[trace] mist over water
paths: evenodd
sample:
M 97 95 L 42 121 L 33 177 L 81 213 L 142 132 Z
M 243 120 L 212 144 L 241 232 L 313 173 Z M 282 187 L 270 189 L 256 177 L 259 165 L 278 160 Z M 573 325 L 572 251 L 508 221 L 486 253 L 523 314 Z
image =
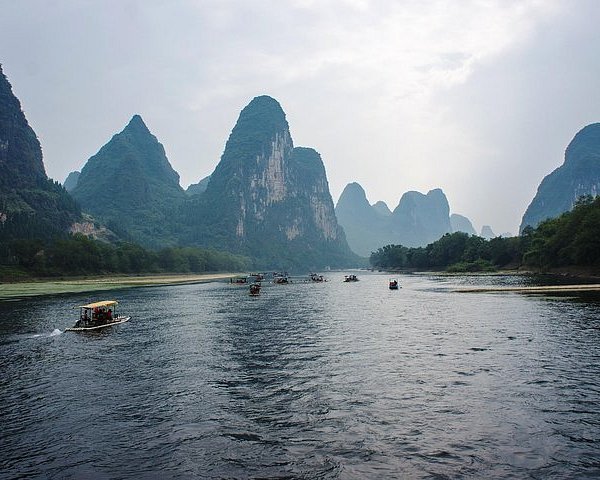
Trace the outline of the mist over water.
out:
M 89 294 L 0 303 L 0 478 L 457 478 L 509 478 L 591 477 L 600 475 L 600 304 L 596 299 L 502 294 L 459 294 L 451 291 L 458 286 L 488 284 L 523 284 L 533 281 L 525 277 L 467 277 L 399 276 L 401 290 L 387 290 L 388 276 L 360 272 L 358 283 L 342 283 L 343 274 L 330 272 L 324 284 L 265 285 L 259 297 L 249 297 L 246 288 L 220 283 L 125 290 L 109 294 L 120 301 L 120 312 L 132 315 L 131 322 L 92 334 L 61 333 L 77 319 L 73 306 L 100 298 Z

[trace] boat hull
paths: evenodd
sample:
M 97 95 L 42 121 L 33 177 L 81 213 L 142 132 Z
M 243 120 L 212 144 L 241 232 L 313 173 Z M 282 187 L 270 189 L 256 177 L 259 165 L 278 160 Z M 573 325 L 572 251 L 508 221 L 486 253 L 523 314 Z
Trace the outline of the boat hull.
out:
M 81 332 L 88 331 L 93 331 L 98 330 L 120 324 L 124 323 L 130 320 L 130 315 L 125 317 L 119 317 L 112 322 L 94 326 L 84 327 L 70 327 L 65 329 L 65 331 Z

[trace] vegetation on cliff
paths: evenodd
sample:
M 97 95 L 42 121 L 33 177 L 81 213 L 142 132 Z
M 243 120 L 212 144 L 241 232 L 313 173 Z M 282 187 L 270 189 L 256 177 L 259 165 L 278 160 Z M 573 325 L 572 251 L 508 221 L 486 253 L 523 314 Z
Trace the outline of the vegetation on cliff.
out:
M 179 176 L 171 166 L 166 156 L 164 148 L 149 130 L 139 115 L 135 115 L 123 131 L 117 134 L 92 157 L 88 161 L 82 170 L 76 185 L 71 192 L 84 210 L 105 223 L 123 236 L 147 247 L 158 248 L 178 243 L 173 235 L 178 208 L 186 196 L 179 184 Z
M 42 152 L 40 144 L 35 133 L 29 124 L 21 108 L 20 102 L 12 92 L 12 88 L 0 66 L 0 245 L 14 238 L 49 238 L 67 229 L 71 223 L 81 216 L 77 205 L 60 184 L 49 179 L 46 175 L 42 159 Z

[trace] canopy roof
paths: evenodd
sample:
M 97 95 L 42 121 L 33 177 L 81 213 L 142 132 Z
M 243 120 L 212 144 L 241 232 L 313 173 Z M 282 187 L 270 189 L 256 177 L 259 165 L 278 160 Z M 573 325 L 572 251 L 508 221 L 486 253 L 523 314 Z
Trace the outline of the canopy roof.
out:
M 84 305 L 82 305 L 78 308 L 87 308 L 89 309 L 99 307 L 105 307 L 117 305 L 118 302 L 114 300 L 104 300 L 106 301 L 101 301 Z

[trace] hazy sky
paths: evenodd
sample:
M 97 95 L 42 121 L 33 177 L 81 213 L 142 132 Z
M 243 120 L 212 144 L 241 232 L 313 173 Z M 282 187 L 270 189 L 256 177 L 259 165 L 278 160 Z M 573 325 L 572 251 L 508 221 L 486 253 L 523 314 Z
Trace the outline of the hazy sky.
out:
M 393 210 L 404 191 L 443 188 L 453 212 L 469 216 L 477 230 L 489 223 L 496 233 L 517 232 L 520 221 L 542 178 L 562 163 L 566 145 L 583 126 L 600 120 L 600 1 L 592 0 L 447 0 L 363 1 L 359 0 L 0 0 L 0 62 L 41 142 L 47 174 L 61 182 L 71 170 L 77 170 L 138 112 L 163 146 L 184 187 L 213 172 L 240 111 L 255 95 L 269 94 L 278 100 L 286 113 L 295 145 L 314 147 L 322 156 L 335 202 L 346 184 L 355 180 L 363 186 L 371 203 L 383 199 Z

